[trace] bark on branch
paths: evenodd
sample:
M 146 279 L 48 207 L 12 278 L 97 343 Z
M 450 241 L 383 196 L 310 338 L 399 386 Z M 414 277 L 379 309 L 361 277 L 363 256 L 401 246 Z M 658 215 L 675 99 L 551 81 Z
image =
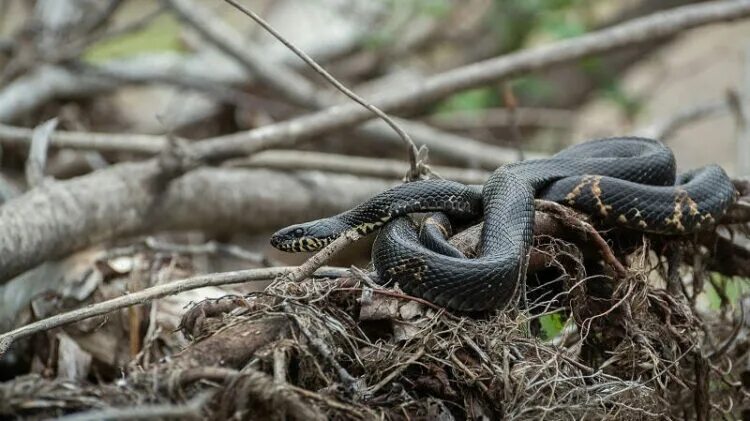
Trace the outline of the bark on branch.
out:
M 194 229 L 211 231 L 266 230 L 296 221 L 308 220 L 340 212 L 393 185 L 393 181 L 309 172 L 292 173 L 263 170 L 223 169 L 202 169 L 194 171 L 174 181 L 162 192 L 155 183 L 161 170 L 151 160 L 148 164 L 123 164 L 69 181 L 47 183 L 0 207 L 0 278 L 2 282 L 49 259 L 61 257 L 87 245 L 113 238 L 156 230 Z

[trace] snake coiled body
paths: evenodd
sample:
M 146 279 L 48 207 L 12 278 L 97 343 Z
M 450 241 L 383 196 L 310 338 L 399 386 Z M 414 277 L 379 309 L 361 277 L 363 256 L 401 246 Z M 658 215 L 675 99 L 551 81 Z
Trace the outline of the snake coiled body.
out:
M 403 184 L 378 195 L 353 209 L 336 216 L 290 227 L 275 234 L 271 242 L 280 249 L 289 251 L 312 250 L 320 248 L 345 231 L 353 228 L 365 234 L 382 227 L 373 247 L 373 263 L 382 282 L 397 282 L 405 292 L 456 310 L 475 311 L 504 307 L 513 295 L 532 241 L 535 197 L 555 201 L 592 215 L 602 223 L 658 234 L 683 235 L 711 228 L 734 201 L 736 194 L 731 181 L 720 167 L 712 165 L 677 176 L 674 157 L 668 148 L 656 140 L 629 137 L 601 139 L 573 146 L 547 159 L 531 160 L 505 165 L 497 169 L 483 186 L 469 186 L 445 180 L 426 180 Z M 443 212 L 453 218 L 485 218 L 478 256 L 473 259 L 464 258 L 458 251 L 443 243 L 427 244 L 420 240 L 418 230 L 407 216 L 410 212 Z

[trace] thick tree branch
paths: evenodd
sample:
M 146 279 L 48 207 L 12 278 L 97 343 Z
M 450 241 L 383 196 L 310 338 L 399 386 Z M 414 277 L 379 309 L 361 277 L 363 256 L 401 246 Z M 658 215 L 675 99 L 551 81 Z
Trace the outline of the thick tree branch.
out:
M 393 185 L 395 181 L 389 181 L 319 173 L 285 173 L 261 170 L 223 169 L 203 169 L 194 171 L 174 181 L 163 191 L 158 187 L 157 180 L 161 170 L 152 160 L 147 164 L 123 164 L 65 182 L 48 183 L 0 206 L 0 278 L 2 282 L 49 259 L 61 257 L 88 245 L 116 237 L 158 230 L 200 229 L 209 231 L 266 230 L 293 222 L 314 219 L 342 211 Z

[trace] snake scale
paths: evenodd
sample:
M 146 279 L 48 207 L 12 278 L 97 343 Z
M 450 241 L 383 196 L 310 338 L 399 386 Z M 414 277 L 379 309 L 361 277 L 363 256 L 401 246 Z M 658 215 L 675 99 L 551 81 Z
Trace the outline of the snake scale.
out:
M 594 140 L 572 146 L 547 159 L 528 160 L 504 165 L 496 169 L 483 186 L 468 185 L 441 179 L 423 180 L 403 184 L 375 196 L 350 210 L 334 216 L 288 227 L 276 232 L 271 239 L 272 245 L 286 252 L 319 250 L 350 228 L 365 234 L 380 230 L 373 247 L 372 258 L 380 282 L 397 282 L 404 291 L 442 306 L 461 311 L 480 311 L 505 307 L 512 298 L 531 245 L 534 219 L 534 198 L 540 198 L 557 202 L 591 215 L 600 224 L 665 235 L 684 235 L 711 229 L 736 199 L 734 185 L 720 166 L 712 165 L 677 175 L 674 156 L 669 148 L 657 140 L 633 137 L 619 137 Z M 484 223 L 477 257 L 469 260 L 445 241 L 435 240 L 434 228 L 442 229 L 440 224 L 420 230 L 406 215 L 418 212 L 439 212 L 453 219 L 473 220 L 483 216 Z

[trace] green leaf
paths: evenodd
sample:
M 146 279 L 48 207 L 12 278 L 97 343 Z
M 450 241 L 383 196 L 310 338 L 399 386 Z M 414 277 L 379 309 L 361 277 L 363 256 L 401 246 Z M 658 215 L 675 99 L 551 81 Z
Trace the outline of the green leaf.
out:
M 559 334 L 564 329 L 565 321 L 561 313 L 555 313 L 551 314 L 542 316 L 539 320 L 542 328 L 542 332 L 545 340 L 550 340 Z

